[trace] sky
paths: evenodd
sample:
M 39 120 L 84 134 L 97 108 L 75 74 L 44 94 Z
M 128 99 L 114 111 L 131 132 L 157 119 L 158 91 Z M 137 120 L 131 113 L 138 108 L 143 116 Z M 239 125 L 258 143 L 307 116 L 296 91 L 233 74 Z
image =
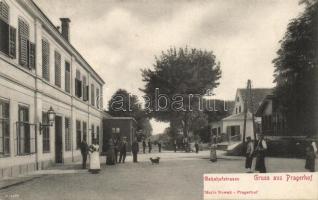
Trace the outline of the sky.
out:
M 298 16 L 304 7 L 298 5 L 299 0 L 180 0 L 173 1 L 167 0 L 48 0 L 33 0 L 56 26 L 60 26 L 59 18 L 66 17 L 71 18 L 70 31 L 70 40 L 72 44 L 105 81 L 104 92 L 104 105 L 106 106 L 113 93 L 120 88 L 125 89 L 129 92 L 137 95 L 141 98 L 143 94 L 139 89 L 144 87 L 139 69 L 152 68 L 155 56 L 171 47 L 182 47 L 197 48 L 212 51 L 216 55 L 216 59 L 221 63 L 222 76 L 219 87 L 215 89 L 216 98 L 231 100 L 235 98 L 236 89 L 245 87 L 248 79 L 252 79 L 252 87 L 273 87 L 273 66 L 272 61 L 276 56 L 276 52 L 290 20 Z M 162 123 L 151 120 L 155 134 L 162 133 L 167 124 Z

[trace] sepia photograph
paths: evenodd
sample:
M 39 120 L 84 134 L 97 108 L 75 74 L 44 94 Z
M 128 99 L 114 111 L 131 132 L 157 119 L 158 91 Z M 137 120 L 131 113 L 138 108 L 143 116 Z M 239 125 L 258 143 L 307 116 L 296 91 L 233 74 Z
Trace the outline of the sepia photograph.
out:
M 78 0 L 0 0 L 0 200 L 202 200 L 273 200 L 277 199 L 318 200 L 317 148 L 318 144 L 318 0 Z

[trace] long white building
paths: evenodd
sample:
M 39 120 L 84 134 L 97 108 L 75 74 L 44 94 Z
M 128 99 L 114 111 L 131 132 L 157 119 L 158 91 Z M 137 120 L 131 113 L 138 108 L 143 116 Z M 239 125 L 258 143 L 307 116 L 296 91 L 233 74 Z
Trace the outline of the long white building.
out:
M 70 22 L 69 18 L 61 18 L 61 31 L 56 27 L 43 13 L 32 0 L 0 0 L 0 177 L 13 176 L 35 170 L 45 168 L 53 163 L 62 163 L 74 161 L 80 159 L 79 144 L 85 136 L 90 144 L 95 139 L 101 142 L 102 132 L 103 105 L 102 94 L 104 82 L 101 78 L 70 43 L 69 33 Z M 48 124 L 48 110 L 52 107 L 56 115 L 52 126 L 40 126 Z

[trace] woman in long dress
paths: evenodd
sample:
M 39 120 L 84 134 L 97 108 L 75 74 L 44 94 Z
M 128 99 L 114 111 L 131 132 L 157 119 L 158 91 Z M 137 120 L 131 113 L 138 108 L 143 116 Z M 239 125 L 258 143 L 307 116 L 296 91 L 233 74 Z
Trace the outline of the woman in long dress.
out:
M 90 154 L 90 158 L 89 171 L 94 174 L 97 173 L 99 173 L 100 169 L 100 163 L 99 150 L 99 146 L 98 144 L 94 142 L 94 144 L 90 145 L 89 150 Z

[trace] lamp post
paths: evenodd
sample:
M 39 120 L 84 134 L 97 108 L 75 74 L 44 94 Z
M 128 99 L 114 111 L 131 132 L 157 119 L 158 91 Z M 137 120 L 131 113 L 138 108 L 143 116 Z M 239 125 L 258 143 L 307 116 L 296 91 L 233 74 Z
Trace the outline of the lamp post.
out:
M 48 127 L 53 126 L 55 120 L 55 116 L 56 114 L 53 109 L 51 106 L 47 113 L 48 115 L 48 120 L 49 120 L 48 124 L 42 124 L 40 121 L 40 134 L 41 134 L 44 127 Z

